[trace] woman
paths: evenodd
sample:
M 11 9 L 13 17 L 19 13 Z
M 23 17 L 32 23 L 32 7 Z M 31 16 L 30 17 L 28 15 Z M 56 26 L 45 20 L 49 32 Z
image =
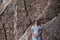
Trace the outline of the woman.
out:
M 42 40 L 42 35 L 41 37 L 42 30 L 40 29 L 42 29 L 40 25 L 39 26 L 39 21 L 35 20 L 31 28 L 32 38 L 32 40 Z

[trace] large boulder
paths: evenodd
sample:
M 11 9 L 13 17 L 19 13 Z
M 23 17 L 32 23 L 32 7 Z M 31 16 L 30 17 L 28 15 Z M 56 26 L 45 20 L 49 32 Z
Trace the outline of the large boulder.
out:
M 60 24 L 60 16 L 54 18 L 53 19 L 45 24 L 43 28 L 43 40 L 60 40 L 59 36 L 60 38 L 60 31 L 59 33 L 60 29 L 60 26 L 59 28 Z
M 56 16 L 58 16 L 60 14 L 59 12 L 60 12 L 60 4 L 59 3 L 60 3 L 60 0 L 12 0 L 12 1 L 10 1 L 11 3 L 8 2 L 7 1 L 9 1 L 9 0 L 6 1 L 6 0 L 4 0 L 4 2 L 9 3 L 6 7 L 2 5 L 2 7 L 0 7 L 1 9 L 0 10 L 3 9 L 3 12 L 1 12 L 1 14 L 0 14 L 0 30 L 2 33 L 0 33 L 1 36 L 0 37 L 1 40 L 16 40 L 22 37 L 23 38 L 22 36 L 25 32 L 27 29 L 32 24 L 33 20 L 37 19 L 38 20 L 39 19 L 42 23 L 45 23 L 51 20 Z M 52 24 L 51 27 L 55 30 L 55 27 L 57 27 L 55 26 L 55 27 L 52 27 L 53 25 L 56 25 L 54 24 L 55 21 L 51 23 Z M 46 29 L 43 26 L 44 30 L 43 30 L 44 31 L 44 30 L 48 30 L 49 28 L 48 25 L 46 25 Z M 44 36 L 46 32 L 46 31 L 43 33 L 43 40 L 46 37 Z M 3 0 L 0 0 L 1 3 L 2 3 Z M 57 18 L 56 20 L 58 19 L 59 21 L 60 19 Z M 49 38 L 45 40 L 48 40 Z M 46 38 L 48 37 L 47 35 Z M 42 20 L 40 20 L 41 18 Z M 58 22 L 56 22 L 58 24 Z M 49 24 L 49 25 L 51 25 Z M 1 4 L 0 4 L 1 5 Z M 5 4 L 6 5 L 6 4 Z M 5 8 L 5 9 L 4 9 Z M 59 13 L 59 14 L 58 13 Z M 53 24 L 52 23 L 53 23 Z M 47 31 L 48 32 L 48 31 Z M 50 35 L 50 34 L 49 34 Z M 27 36 L 28 37 L 28 36 Z M 51 37 L 51 36 L 50 36 Z M 57 38 L 56 39 L 57 39 Z
M 4 9 L 4 11 L 0 16 L 0 33 L 1 31 L 0 36 L 0 40 L 14 40 L 14 34 L 15 36 L 14 31 L 14 20 L 15 16 L 14 18 L 15 10 L 14 12 L 15 8 L 15 4 L 16 3 L 12 2 L 6 7 L 8 8 Z
M 42 39 L 45 40 L 60 40 L 59 36 L 60 38 L 60 16 L 57 17 L 55 17 L 50 21 L 42 25 L 43 30 L 42 35 Z M 19 40 L 31 40 L 30 30 L 31 26 L 27 29 L 27 30 Z

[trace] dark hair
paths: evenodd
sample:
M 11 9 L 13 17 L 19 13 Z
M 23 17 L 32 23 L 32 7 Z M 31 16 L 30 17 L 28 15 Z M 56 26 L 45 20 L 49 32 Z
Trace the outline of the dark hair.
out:
M 37 20 L 34 20 L 33 23 L 37 22 Z
M 33 25 L 36 21 L 38 26 L 41 25 L 40 20 L 34 20 L 33 23 Z

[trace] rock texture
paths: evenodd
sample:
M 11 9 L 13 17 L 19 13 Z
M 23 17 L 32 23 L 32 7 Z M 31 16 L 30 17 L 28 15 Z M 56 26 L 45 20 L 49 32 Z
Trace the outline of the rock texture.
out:
M 14 34 L 15 36 L 14 31 L 14 22 L 15 16 L 14 18 L 15 11 L 14 13 L 15 8 L 15 4 L 16 3 L 12 2 L 7 6 L 8 7 L 4 6 L 3 7 L 4 12 L 1 14 L 0 15 L 0 24 L 1 22 L 0 28 L 0 32 L 3 32 L 1 33 L 0 34 L 0 40 L 14 40 Z M 6 7 L 6 8 L 5 10 L 4 7 Z M 9 2 L 8 0 L 7 4 Z M 6 3 L 5 5 L 7 5 Z M 7 0 L 5 0 L 5 1 L 6 1 Z
M 30 36 L 29 37 L 29 33 L 28 35 L 31 26 L 30 25 L 32 24 L 33 20 L 38 19 L 36 20 L 40 20 L 44 30 L 43 31 L 43 40 L 45 39 L 46 40 L 59 40 L 60 38 L 59 39 L 60 35 L 59 29 L 60 31 L 59 27 L 60 23 L 59 19 L 60 21 L 60 0 L 0 0 L 0 40 L 28 40 Z M 55 17 L 57 18 L 54 18 Z M 51 21 L 52 20 L 54 21 Z M 29 31 L 26 31 L 27 30 Z
M 12 0 L 4 0 L 1 5 L 0 8 L 0 16 L 2 14 L 5 9 L 11 1 Z
M 2 4 L 3 0 L 0 0 L 0 6 Z
M 43 32 L 43 40 L 60 40 L 59 35 L 60 37 L 60 33 L 59 30 L 60 32 L 59 24 L 60 26 L 60 22 L 59 19 L 60 21 L 60 16 L 54 18 L 53 19 L 44 25 Z
M 42 25 L 41 25 L 43 29 L 43 33 L 42 36 L 43 38 L 41 39 L 46 40 L 60 40 L 59 35 L 60 37 L 60 31 L 59 33 L 60 29 L 59 27 L 60 23 L 60 16 L 56 17 L 55 17 L 50 21 Z M 24 34 L 19 40 L 31 40 L 30 37 L 31 39 L 30 32 L 31 25 Z

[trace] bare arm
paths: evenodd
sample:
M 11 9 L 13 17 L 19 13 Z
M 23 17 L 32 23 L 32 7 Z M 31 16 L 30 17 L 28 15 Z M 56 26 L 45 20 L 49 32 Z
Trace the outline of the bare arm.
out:
M 36 39 L 38 35 L 34 34 L 34 30 L 32 29 L 31 28 L 31 33 Z
M 39 30 L 39 32 L 38 36 L 40 36 L 42 34 L 42 30 Z

